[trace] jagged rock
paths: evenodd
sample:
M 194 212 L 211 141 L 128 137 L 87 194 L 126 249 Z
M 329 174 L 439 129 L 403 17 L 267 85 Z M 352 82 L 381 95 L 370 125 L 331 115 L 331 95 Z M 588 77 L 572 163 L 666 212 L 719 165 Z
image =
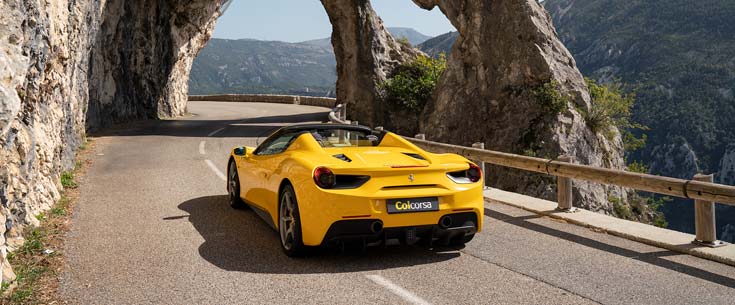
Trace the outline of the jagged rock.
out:
M 3 17 L 0 23 L 0 165 L 0 223 L 0 246 L 4 282 L 13 278 L 4 258 L 8 245 L 16 244 L 22 240 L 18 235 L 24 225 L 38 225 L 36 215 L 48 209 L 60 196 L 60 172 L 72 168 L 75 153 L 85 133 L 85 113 L 91 100 L 89 126 L 99 126 L 109 122 L 141 118 L 158 118 L 182 114 L 185 110 L 188 74 L 193 58 L 209 37 L 219 12 L 220 1 L 150 1 L 134 0 L 78 1 L 4 0 L 0 4 Z
M 720 162 L 719 170 L 716 177 L 718 182 L 724 184 L 731 185 L 735 185 L 735 144 L 730 144 L 725 151 L 722 158 Z
M 696 174 L 701 172 L 696 154 L 692 147 L 685 140 L 679 140 L 678 143 L 662 145 L 653 147 L 651 155 L 653 160 L 650 165 L 650 172 L 653 174 L 684 179 L 691 179 Z
M 448 59 L 448 66 L 434 93 L 434 99 L 424 111 L 421 128 L 431 139 L 468 146 L 474 142 L 484 142 L 488 149 L 554 158 L 560 155 L 571 155 L 578 163 L 620 169 L 624 168 L 622 143 L 618 134 L 611 139 L 595 133 L 588 128 L 578 109 L 590 109 L 590 98 L 584 80 L 571 55 L 557 37 L 549 15 L 536 0 L 413 0 L 424 9 L 439 7 L 460 33 Z M 493 167 L 488 178 L 491 185 L 512 191 L 549 198 L 553 198 L 552 179 L 517 171 Z M 597 210 L 612 211 L 607 199 L 611 190 L 622 196 L 617 188 L 610 189 L 598 185 L 575 181 L 575 204 Z M 545 98 L 538 93 L 545 85 L 557 88 L 560 93 L 570 98 L 558 113 L 544 103 Z
M 377 90 L 378 85 L 385 81 L 386 77 L 396 66 L 413 58 L 421 52 L 396 42 L 385 28 L 381 20 L 371 7 L 370 1 L 356 0 L 321 0 L 333 27 L 332 42 L 337 60 L 337 99 L 348 105 L 349 117 L 359 120 L 361 124 L 372 125 L 382 121 L 381 116 L 385 114 L 385 106 L 380 103 Z
M 87 112 L 87 127 L 93 129 L 106 124 L 134 119 L 165 118 L 183 115 L 186 111 L 186 101 L 188 90 L 188 80 L 192 63 L 198 52 L 209 40 L 219 13 L 219 1 L 160 1 L 156 2 L 121 0 L 108 0 L 101 14 L 100 29 L 94 39 L 95 46 L 91 56 L 89 108 Z

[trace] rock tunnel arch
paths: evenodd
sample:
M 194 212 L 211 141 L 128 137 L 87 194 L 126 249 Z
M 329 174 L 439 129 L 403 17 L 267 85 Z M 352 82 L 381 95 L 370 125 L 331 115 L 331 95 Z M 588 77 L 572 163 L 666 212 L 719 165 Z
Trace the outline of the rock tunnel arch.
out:
M 572 56 L 558 39 L 549 15 L 537 0 L 412 0 L 419 7 L 425 9 L 439 8 L 460 33 L 448 59 L 447 69 L 435 89 L 434 96 L 420 115 L 419 130 L 434 140 L 465 145 L 481 141 L 490 149 L 519 153 L 532 151 L 535 155 L 553 157 L 567 154 L 584 164 L 617 168 L 623 168 L 621 138 L 606 139 L 588 129 L 578 110 L 590 107 L 587 88 Z M 134 118 L 153 118 L 178 116 L 185 113 L 187 81 L 194 56 L 210 37 L 215 20 L 229 1 L 202 1 L 170 2 L 159 3 L 156 11 L 169 17 L 164 19 L 143 15 L 131 24 L 147 29 L 163 29 L 154 33 L 163 37 L 163 44 L 148 45 L 142 36 L 114 38 L 129 31 L 130 23 L 103 14 L 96 48 L 103 57 L 91 56 L 88 126 L 107 121 L 122 121 Z M 395 67 L 418 56 L 421 52 L 398 42 L 389 34 L 369 0 L 320 0 L 332 26 L 331 39 L 337 61 L 337 99 L 348 105 L 349 115 L 364 124 L 372 126 L 391 126 L 385 105 L 380 102 L 378 88 Z M 554 192 L 549 183 L 540 183 L 524 174 L 499 169 L 489 179 L 502 188 L 548 197 Z M 536 90 L 548 83 L 569 99 L 561 111 L 551 111 L 536 98 Z M 104 11 L 143 11 L 145 4 L 139 1 L 110 0 Z M 586 193 L 574 197 L 587 198 L 586 202 L 606 202 L 606 190 L 599 186 L 582 186 Z M 157 66 L 146 62 L 149 55 L 166 55 L 156 60 Z M 104 26 L 116 22 L 117 27 Z
M 74 156 L 86 132 L 115 123 L 141 119 L 176 117 L 185 113 L 188 76 L 194 57 L 209 38 L 225 1 L 218 0 L 160 1 L 126 0 L 50 2 L 8 0 L 0 2 L 0 8 L 8 17 L 0 26 L 0 32 L 9 38 L 0 41 L 2 61 L 11 63 L 1 71 L 4 80 L 0 85 L 0 158 L 4 165 L 0 170 L 0 200 L 5 208 L 0 213 L 9 227 L 38 222 L 33 216 L 50 206 L 60 196 L 59 173 L 73 167 Z M 435 91 L 433 100 L 423 113 L 421 127 L 431 140 L 460 144 L 482 141 L 491 149 L 518 153 L 531 144 L 539 155 L 554 157 L 565 153 L 588 165 L 623 168 L 621 138 L 606 139 L 587 128 L 577 109 L 589 108 L 589 94 L 572 57 L 557 37 L 548 15 L 536 0 L 413 0 L 424 9 L 438 7 L 461 33 L 448 62 L 448 68 Z M 332 40 L 337 58 L 337 98 L 349 104 L 349 115 L 368 125 L 380 126 L 385 119 L 377 99 L 376 87 L 395 66 L 416 56 L 418 51 L 399 44 L 388 34 L 368 0 L 320 0 L 333 26 Z M 561 112 L 548 112 L 533 97 L 534 88 L 551 81 L 557 82 L 557 90 L 573 98 Z M 493 174 L 500 187 L 534 195 L 548 195 L 549 183 L 539 183 L 511 173 L 500 179 L 502 171 Z M 582 207 L 597 204 L 594 209 L 612 210 L 607 204 L 606 188 L 578 183 L 576 198 L 580 198 Z M 534 130 L 531 143 L 523 143 L 525 130 Z

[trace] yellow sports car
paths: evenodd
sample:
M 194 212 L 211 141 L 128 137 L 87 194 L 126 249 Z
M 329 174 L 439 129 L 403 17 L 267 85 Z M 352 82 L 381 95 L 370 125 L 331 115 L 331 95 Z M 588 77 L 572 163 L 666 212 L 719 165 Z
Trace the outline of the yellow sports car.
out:
M 272 134 L 256 148 L 238 147 L 233 149 L 228 164 L 228 179 L 227 186 L 231 205 L 236 208 L 248 205 L 279 233 L 283 251 L 290 256 L 300 255 L 306 247 L 354 242 L 363 245 L 374 245 L 396 239 L 404 244 L 424 243 L 428 245 L 462 246 L 481 230 L 484 212 L 482 171 L 477 165 L 458 155 L 428 153 L 394 133 L 372 130 L 365 126 L 330 124 L 301 124 L 282 128 Z

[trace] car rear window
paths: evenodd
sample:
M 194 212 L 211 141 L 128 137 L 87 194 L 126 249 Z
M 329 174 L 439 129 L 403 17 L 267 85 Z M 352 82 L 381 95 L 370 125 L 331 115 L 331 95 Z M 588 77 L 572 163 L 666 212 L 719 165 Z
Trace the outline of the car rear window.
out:
M 324 130 L 316 130 L 309 132 L 319 144 L 324 148 L 333 147 L 366 147 L 379 145 L 381 138 L 369 132 L 364 131 L 341 129 L 326 129 Z

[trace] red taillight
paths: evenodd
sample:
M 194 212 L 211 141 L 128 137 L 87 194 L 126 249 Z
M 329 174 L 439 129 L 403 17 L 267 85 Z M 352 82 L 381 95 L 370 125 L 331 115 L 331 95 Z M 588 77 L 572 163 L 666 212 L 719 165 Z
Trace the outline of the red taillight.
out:
M 474 183 L 480 181 L 482 177 L 482 169 L 478 166 L 472 163 L 469 163 L 470 167 L 467 171 L 467 178 Z
M 313 177 L 316 184 L 321 188 L 329 189 L 334 187 L 336 183 L 336 179 L 334 174 L 329 168 L 323 167 L 317 167 L 314 171 Z

